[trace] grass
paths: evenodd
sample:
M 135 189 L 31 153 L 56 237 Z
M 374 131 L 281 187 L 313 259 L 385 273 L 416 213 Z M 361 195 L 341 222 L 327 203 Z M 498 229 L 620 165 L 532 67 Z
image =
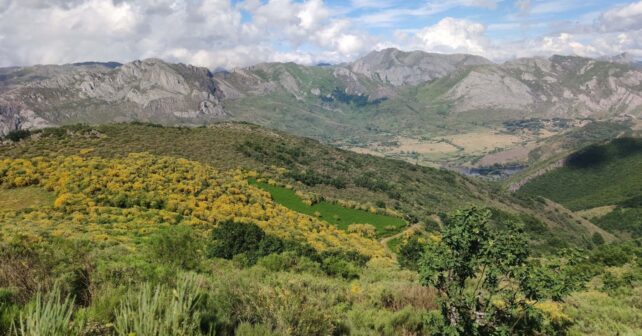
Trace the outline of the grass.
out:
M 565 312 L 574 320 L 575 324 L 571 330 L 571 335 L 615 335 L 630 336 L 642 334 L 642 307 L 640 304 L 639 298 L 642 293 L 642 288 L 637 288 L 631 289 L 631 293 L 616 295 L 612 296 L 605 293 L 593 290 L 585 292 L 576 293 L 568 299 L 565 308 Z
M 388 241 L 387 245 L 390 250 L 395 253 L 399 253 L 399 250 L 401 242 L 401 237 L 396 237 L 398 238 L 394 238 Z
M 0 189 L 0 210 L 19 210 L 29 208 L 33 208 L 44 207 L 53 205 L 55 197 L 52 193 L 46 191 L 38 187 L 32 187 L 28 187 L 13 189 Z
M 264 183 L 254 181 L 250 181 L 251 184 L 255 185 L 271 194 L 274 201 L 294 211 L 313 216 L 321 214 L 317 217 L 345 231 L 350 224 L 370 224 L 374 226 L 378 237 L 391 235 L 399 232 L 406 226 L 406 222 L 402 219 L 378 214 L 374 214 L 366 211 L 343 207 L 339 205 L 324 201 L 314 204 L 310 206 L 306 204 L 296 195 L 294 191 L 283 187 L 274 186 Z

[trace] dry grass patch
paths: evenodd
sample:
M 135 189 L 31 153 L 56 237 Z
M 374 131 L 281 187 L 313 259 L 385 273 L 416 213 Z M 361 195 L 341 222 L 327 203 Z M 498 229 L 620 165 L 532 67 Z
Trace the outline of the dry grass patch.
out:
M 613 211 L 617 206 L 613 205 L 608 205 L 610 206 L 603 206 L 589 209 L 585 210 L 577 211 L 576 214 L 580 216 L 589 220 L 602 217 Z
M 27 208 L 36 208 L 50 206 L 52 205 L 55 198 L 54 194 L 46 191 L 38 187 L 34 187 L 28 187 L 13 189 L 0 189 L 0 211 L 5 210 L 19 210 Z
M 522 138 L 514 135 L 489 132 L 476 132 L 474 133 L 467 133 L 454 135 L 446 137 L 444 137 L 455 145 L 464 148 L 466 152 L 480 152 L 489 151 L 498 148 L 508 148 L 516 145 L 522 142 Z

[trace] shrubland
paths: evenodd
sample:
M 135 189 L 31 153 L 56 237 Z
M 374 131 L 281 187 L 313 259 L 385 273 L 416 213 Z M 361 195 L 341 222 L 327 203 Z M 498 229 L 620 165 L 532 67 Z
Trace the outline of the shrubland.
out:
M 350 154 L 312 145 L 314 156 L 290 142 L 283 151 L 292 164 L 271 157 L 281 140 L 268 141 L 266 152 L 247 155 L 237 149 L 245 143 L 232 136 L 247 125 L 233 125 L 217 133 L 207 129 L 186 130 L 145 125 L 106 126 L 96 133 L 81 126 L 47 130 L 0 149 L 0 194 L 26 201 L 0 203 L 0 334 L 17 335 L 483 335 L 603 334 L 611 329 L 630 334 L 640 333 L 639 317 L 642 309 L 634 298 L 642 287 L 642 244 L 638 239 L 624 242 L 588 235 L 591 244 L 578 245 L 564 241 L 566 249 L 556 248 L 535 251 L 534 236 L 549 234 L 549 223 L 536 216 L 526 200 L 507 203 L 527 212 L 517 213 L 510 207 L 487 209 L 486 205 L 507 204 L 483 199 L 486 186 L 450 173 Z M 379 239 L 395 232 L 379 231 L 375 223 L 361 222 L 343 226 L 323 215 L 298 210 L 257 186 L 253 181 L 268 181 L 307 200 L 388 217 L 384 220 L 405 220 L 413 227 L 392 237 L 387 248 Z M 297 181 L 290 173 L 335 175 L 331 172 L 344 170 L 345 185 L 334 185 L 326 178 Z M 131 140 L 138 136 L 132 130 L 172 136 L 174 146 Z M 417 212 L 428 204 L 436 204 L 449 184 L 453 194 L 438 208 Z M 481 206 L 467 207 L 465 190 L 474 190 Z M 196 148 L 180 145 L 202 137 L 212 147 Z M 415 182 L 406 184 L 389 177 L 394 170 Z M 439 192 L 417 190 L 432 183 Z M 352 171 L 357 163 L 371 172 Z M 344 199 L 359 190 L 362 196 Z

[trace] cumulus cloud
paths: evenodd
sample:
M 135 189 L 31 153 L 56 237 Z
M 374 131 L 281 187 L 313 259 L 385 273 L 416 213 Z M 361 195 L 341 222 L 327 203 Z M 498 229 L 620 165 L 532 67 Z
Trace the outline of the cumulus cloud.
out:
M 351 26 L 351 22 L 336 16 L 322 0 L 308 0 L 301 2 L 290 0 L 270 0 L 266 2 L 250 0 L 235 4 L 228 0 L 6 0 L 0 1 L 0 66 L 46 63 L 62 63 L 92 60 L 104 61 L 111 60 L 122 61 L 150 57 L 158 57 L 215 68 L 243 66 L 264 61 L 294 60 L 307 63 L 323 60 L 342 61 L 364 52 L 371 36 Z M 243 12 L 249 13 L 251 20 L 243 20 Z
M 638 30 L 642 29 L 642 1 L 618 7 L 607 11 L 602 14 L 597 21 L 598 28 L 602 31 L 606 31 L 610 32 L 615 31 L 621 31 Z
M 0 0 L 0 66 L 97 61 L 124 61 L 152 57 L 216 68 L 245 66 L 261 62 L 290 61 L 307 64 L 323 61 L 338 62 L 351 60 L 375 48 L 394 47 L 446 53 L 468 53 L 481 55 L 496 61 L 525 56 L 559 54 L 572 54 L 594 57 L 627 51 L 642 58 L 642 1 L 613 7 L 597 15 L 594 22 L 554 27 L 548 20 L 537 23 L 541 32 L 547 25 L 550 32 L 513 41 L 489 37 L 523 26 L 522 22 L 531 22 L 544 13 L 550 13 L 581 0 L 565 2 L 517 0 L 513 8 L 519 15 L 513 17 L 513 21 L 498 21 L 487 24 L 468 19 L 447 17 L 432 25 L 395 31 L 391 28 L 411 18 L 417 21 L 460 7 L 477 7 L 492 11 L 502 0 L 426 0 L 413 9 L 412 4 L 389 0 L 353 0 L 335 8 L 322 0 L 11 0 Z M 387 33 L 381 27 L 389 27 Z
M 485 34 L 486 28 L 483 24 L 463 19 L 459 19 L 448 17 L 441 20 L 434 25 L 423 28 L 415 34 L 410 43 L 413 48 L 432 52 L 447 53 L 466 53 L 480 55 L 486 55 L 489 53 L 490 41 Z

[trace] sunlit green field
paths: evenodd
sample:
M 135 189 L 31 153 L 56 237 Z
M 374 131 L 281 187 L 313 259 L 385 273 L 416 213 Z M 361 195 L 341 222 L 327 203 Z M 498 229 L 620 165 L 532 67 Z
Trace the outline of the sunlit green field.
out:
M 339 205 L 324 201 L 314 204 L 310 206 L 306 204 L 296 195 L 294 191 L 283 187 L 273 186 L 268 184 L 255 181 L 249 181 L 253 184 L 270 193 L 274 201 L 292 210 L 309 215 L 314 216 L 320 214 L 319 218 L 332 224 L 343 230 L 347 229 L 350 224 L 372 224 L 376 229 L 377 236 L 387 236 L 399 232 L 406 226 L 406 222 L 399 218 L 379 214 L 375 214 L 365 211 L 343 207 Z

